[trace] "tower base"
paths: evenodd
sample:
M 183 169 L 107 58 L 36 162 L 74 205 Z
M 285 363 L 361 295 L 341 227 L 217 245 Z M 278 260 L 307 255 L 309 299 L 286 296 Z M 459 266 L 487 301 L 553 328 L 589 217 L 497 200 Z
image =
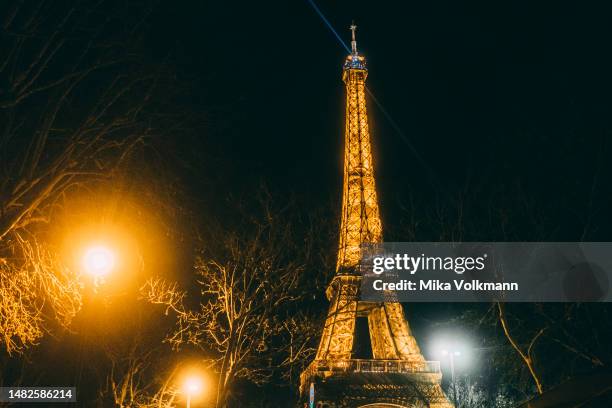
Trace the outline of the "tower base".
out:
M 326 367 L 325 362 L 321 361 L 315 361 L 309 370 L 305 371 L 302 378 L 301 397 L 301 407 L 309 407 L 311 389 L 314 393 L 314 407 L 319 408 L 454 408 L 453 404 L 449 402 L 440 385 L 441 376 L 440 372 L 385 372 L 385 370 L 401 365 L 402 361 L 396 361 L 389 365 L 377 360 L 374 367 L 368 360 L 352 360 L 348 364 L 346 371 L 338 370 L 337 361 Z M 360 365 L 367 367 L 367 370 L 355 370 L 355 361 Z

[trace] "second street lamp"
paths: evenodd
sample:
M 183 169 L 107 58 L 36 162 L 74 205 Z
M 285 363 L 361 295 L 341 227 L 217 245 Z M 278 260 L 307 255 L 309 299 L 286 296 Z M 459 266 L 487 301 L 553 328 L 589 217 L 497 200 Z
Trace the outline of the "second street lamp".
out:
M 457 395 L 455 375 L 455 358 L 461 356 L 461 352 L 457 350 L 453 350 L 443 349 L 441 352 L 443 356 L 449 357 L 450 366 L 451 372 L 451 379 L 453 391 L 453 402 L 456 407 L 457 405 Z

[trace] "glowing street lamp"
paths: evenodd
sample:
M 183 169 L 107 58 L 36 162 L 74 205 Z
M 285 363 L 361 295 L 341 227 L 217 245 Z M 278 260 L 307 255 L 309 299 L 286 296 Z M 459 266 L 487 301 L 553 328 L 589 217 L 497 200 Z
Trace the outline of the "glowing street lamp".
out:
M 82 259 L 82 264 L 85 271 L 94 278 L 95 285 L 104 280 L 105 277 L 112 271 L 115 266 L 116 260 L 116 255 L 114 251 L 107 247 L 102 245 L 95 245 L 86 249 Z
M 196 396 L 202 392 L 203 388 L 203 380 L 199 376 L 192 375 L 185 378 L 183 385 L 183 391 L 187 396 L 187 400 L 186 407 L 189 408 L 191 407 L 191 400 L 193 396 Z

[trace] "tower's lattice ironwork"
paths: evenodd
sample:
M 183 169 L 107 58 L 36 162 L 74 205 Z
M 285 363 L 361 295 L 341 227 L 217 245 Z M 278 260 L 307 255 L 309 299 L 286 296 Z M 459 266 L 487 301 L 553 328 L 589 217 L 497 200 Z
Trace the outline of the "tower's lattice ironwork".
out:
M 345 60 L 342 77 L 346 91 L 346 116 L 342 213 L 336 273 L 327 290 L 330 306 L 315 359 L 301 375 L 301 393 L 305 399 L 311 387 L 315 390 L 315 400 L 320 408 L 375 406 L 453 408 L 440 386 L 441 374 L 438 362 L 425 361 L 405 319 L 401 304 L 394 302 L 379 303 L 359 301 L 361 278 L 358 272 L 362 244 L 382 242 L 382 226 L 379 211 L 366 105 L 365 81 L 368 73 L 365 58 L 358 54 L 355 37 L 356 26 L 352 24 L 352 52 Z M 372 359 L 355 359 L 354 355 L 356 318 L 367 317 Z

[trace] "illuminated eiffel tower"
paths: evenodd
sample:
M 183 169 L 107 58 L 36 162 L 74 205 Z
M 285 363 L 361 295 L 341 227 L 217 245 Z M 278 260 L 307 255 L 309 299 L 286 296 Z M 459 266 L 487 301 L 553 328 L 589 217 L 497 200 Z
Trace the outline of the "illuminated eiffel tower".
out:
M 346 88 L 346 118 L 342 215 L 336 273 L 326 292 L 330 306 L 315 359 L 301 375 L 300 390 L 303 404 L 321 408 L 356 407 L 380 408 L 409 407 L 453 408 L 440 386 L 441 376 L 439 362 L 425 360 L 410 330 L 400 303 L 394 302 L 377 303 L 359 300 L 361 277 L 358 270 L 362 243 L 382 243 L 382 229 L 376 191 L 365 95 L 365 81 L 368 73 L 365 58 L 358 54 L 355 37 L 356 26 L 352 25 L 352 52 L 345 60 L 342 77 Z M 360 358 L 356 352 L 361 350 L 355 337 L 368 345 L 368 358 Z M 359 322 L 364 322 L 363 328 L 369 335 L 360 340 L 356 330 Z

